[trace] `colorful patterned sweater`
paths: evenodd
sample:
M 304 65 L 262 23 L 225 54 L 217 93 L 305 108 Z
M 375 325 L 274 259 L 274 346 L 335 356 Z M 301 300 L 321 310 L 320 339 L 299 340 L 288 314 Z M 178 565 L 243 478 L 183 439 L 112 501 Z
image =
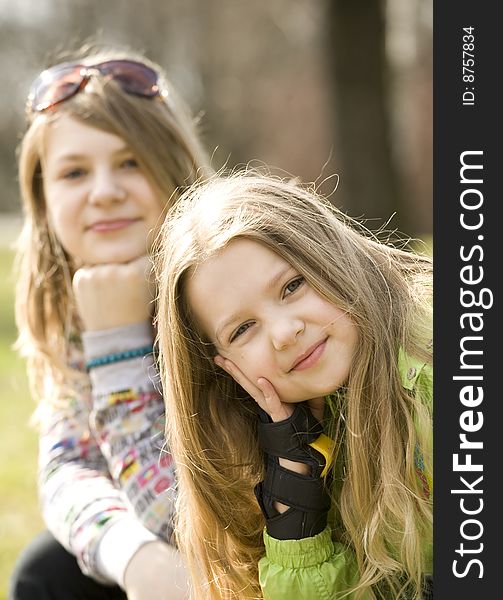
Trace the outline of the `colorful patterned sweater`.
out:
M 164 436 L 164 406 L 157 374 L 152 355 L 94 367 L 85 378 L 81 390 L 72 397 L 63 399 L 61 407 L 45 409 L 42 419 L 39 459 L 39 492 L 44 518 L 50 531 L 66 549 L 75 555 L 83 572 L 102 582 L 123 585 L 124 572 L 131 557 L 146 542 L 160 538 L 169 541 L 172 533 L 175 473 L 170 453 L 162 451 Z M 71 364 L 85 372 L 85 361 L 100 356 L 146 346 L 153 342 L 152 324 L 146 322 L 120 328 L 84 333 L 81 346 L 78 340 L 72 342 Z

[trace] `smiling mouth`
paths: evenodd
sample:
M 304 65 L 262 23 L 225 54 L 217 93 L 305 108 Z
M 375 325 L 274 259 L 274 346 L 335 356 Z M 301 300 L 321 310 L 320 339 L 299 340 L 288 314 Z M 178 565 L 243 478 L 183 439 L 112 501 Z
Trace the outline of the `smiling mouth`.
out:
M 323 339 L 312 346 L 303 354 L 298 357 L 289 371 L 298 371 L 307 369 L 315 365 L 319 359 L 322 355 L 326 346 L 327 338 Z
M 88 229 L 94 232 L 103 233 L 117 231 L 125 228 L 138 221 L 140 219 L 116 219 L 114 220 L 97 222 L 90 225 Z

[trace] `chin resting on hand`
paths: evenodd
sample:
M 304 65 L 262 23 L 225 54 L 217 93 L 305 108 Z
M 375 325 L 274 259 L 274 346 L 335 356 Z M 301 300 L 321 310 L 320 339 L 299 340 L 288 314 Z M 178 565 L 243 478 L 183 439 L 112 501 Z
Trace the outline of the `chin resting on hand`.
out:
M 79 313 L 84 325 L 85 330 L 91 331 L 119 327 L 128 325 L 149 319 L 151 315 L 154 286 L 149 280 L 151 269 L 151 264 L 148 256 L 142 256 L 129 263 L 121 264 L 102 264 L 90 266 L 83 266 L 76 271 L 73 277 L 73 289 Z

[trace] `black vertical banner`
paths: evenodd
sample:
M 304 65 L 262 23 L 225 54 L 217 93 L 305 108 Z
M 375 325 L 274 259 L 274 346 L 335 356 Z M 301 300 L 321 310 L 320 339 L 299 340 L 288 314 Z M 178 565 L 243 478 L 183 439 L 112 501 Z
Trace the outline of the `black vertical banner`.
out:
M 434 479 L 434 598 L 440 600 L 503 597 L 503 391 L 496 381 L 503 378 L 503 350 L 500 297 L 496 292 L 497 279 L 503 279 L 503 233 L 498 216 L 502 202 L 503 154 L 500 145 L 503 138 L 503 103 L 499 99 L 503 29 L 496 15 L 497 3 L 460 0 L 436 0 L 434 4 L 434 238 L 435 284 L 434 322 L 435 406 L 434 434 L 435 452 Z

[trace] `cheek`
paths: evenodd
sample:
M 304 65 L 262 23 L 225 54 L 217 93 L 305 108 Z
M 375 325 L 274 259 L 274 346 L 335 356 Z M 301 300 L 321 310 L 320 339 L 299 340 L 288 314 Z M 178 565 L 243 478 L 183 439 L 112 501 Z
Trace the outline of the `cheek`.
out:
M 316 311 L 316 314 L 320 315 L 320 317 L 325 319 L 328 321 L 332 321 L 341 315 L 342 311 L 335 306 L 328 302 L 323 298 L 316 294 L 315 298 L 312 299 L 312 309 Z
M 64 230 L 75 222 L 74 210 L 72 209 L 73 199 L 68 193 L 64 195 L 58 190 L 48 186 L 44 191 L 44 195 L 46 200 L 47 214 L 48 221 L 57 235 L 59 236 L 61 232 L 64 233 Z M 55 200 L 62 195 L 65 200 L 65 203 Z
M 332 325 L 336 327 L 346 328 L 348 324 L 348 317 L 346 313 L 341 309 L 327 302 L 323 299 L 320 299 L 319 305 L 316 307 L 317 313 L 321 322 L 324 322 L 328 325 Z
M 329 302 L 313 289 L 309 287 L 303 299 L 301 309 L 305 318 L 309 321 L 320 324 L 324 322 L 327 323 L 334 320 L 339 310 L 336 306 Z
M 227 353 L 227 358 L 233 361 L 248 379 L 254 383 L 255 383 L 260 376 L 267 377 L 268 373 L 267 367 L 270 361 L 265 360 L 264 353 L 252 348 L 245 349 L 241 349 Z
M 146 211 L 153 218 L 158 218 L 162 213 L 165 207 L 165 203 L 163 200 L 163 195 L 159 193 L 151 186 L 147 180 L 145 180 L 138 184 L 136 191 L 136 197 L 143 199 L 143 203 Z
M 49 225 L 58 240 L 64 244 L 62 245 L 66 245 L 65 239 L 71 238 L 69 231 L 69 226 L 71 226 L 71 220 L 66 217 L 65 212 L 53 207 L 48 207 L 48 212 L 47 216 Z
M 64 250 L 73 258 L 77 258 L 81 249 L 81 239 L 77 224 L 77 216 L 73 216 L 68 210 L 53 209 L 48 211 L 47 218 L 49 226 L 54 236 L 58 241 Z

